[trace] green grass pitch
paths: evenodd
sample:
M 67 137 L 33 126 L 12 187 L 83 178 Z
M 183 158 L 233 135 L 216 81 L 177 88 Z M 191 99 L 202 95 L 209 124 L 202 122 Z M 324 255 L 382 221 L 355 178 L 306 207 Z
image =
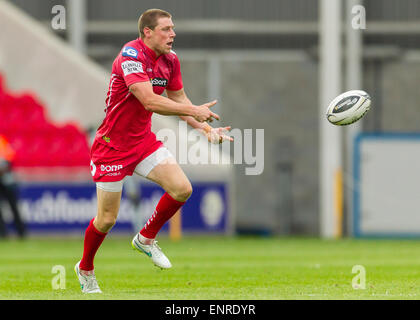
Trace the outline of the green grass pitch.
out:
M 73 267 L 82 254 L 83 238 L 30 238 L 24 241 L 14 240 L 0 241 L 0 299 L 156 299 L 160 300 L 219 299 L 361 299 L 420 299 L 420 240 L 330 240 L 290 238 L 255 238 L 190 236 L 174 243 L 162 236 L 159 243 L 172 262 L 173 268 L 169 270 L 161 270 L 153 266 L 148 257 L 131 249 L 131 236 L 115 236 L 111 233 L 100 248 L 95 260 L 96 275 L 103 294 L 82 295 Z M 352 267 L 361 264 L 366 270 L 366 289 L 354 289 L 352 285 L 353 274 Z M 65 269 L 65 289 L 52 290 L 53 270 L 54 265 L 62 265 Z

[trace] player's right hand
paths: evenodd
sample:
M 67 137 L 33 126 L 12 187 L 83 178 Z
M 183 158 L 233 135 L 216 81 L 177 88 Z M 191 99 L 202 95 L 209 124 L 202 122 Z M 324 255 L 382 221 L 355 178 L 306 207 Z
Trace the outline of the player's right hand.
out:
M 206 121 L 211 122 L 213 121 L 213 118 L 219 120 L 220 120 L 220 118 L 217 114 L 210 111 L 210 108 L 216 104 L 218 100 L 213 100 L 212 102 L 206 103 L 202 105 L 198 106 L 195 107 L 195 115 L 192 116 L 197 120 L 197 121 L 202 122 Z

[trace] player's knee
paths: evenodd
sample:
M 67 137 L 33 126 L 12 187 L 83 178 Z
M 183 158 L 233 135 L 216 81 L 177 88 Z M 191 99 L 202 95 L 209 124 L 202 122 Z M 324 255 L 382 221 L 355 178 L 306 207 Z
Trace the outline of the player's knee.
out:
M 110 216 L 104 216 L 100 218 L 98 216 L 96 220 L 97 222 L 99 231 L 103 232 L 107 232 L 115 225 L 116 221 L 116 217 Z
M 183 202 L 187 201 L 188 199 L 191 195 L 193 190 L 192 187 L 191 183 L 188 181 L 179 185 L 174 191 L 174 193 L 173 198 L 178 201 Z

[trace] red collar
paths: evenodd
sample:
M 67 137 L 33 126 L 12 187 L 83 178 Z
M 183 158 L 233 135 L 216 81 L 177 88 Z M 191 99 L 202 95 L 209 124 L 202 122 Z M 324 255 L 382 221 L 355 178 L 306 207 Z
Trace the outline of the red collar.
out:
M 141 45 L 144 49 L 147 55 L 153 59 L 153 61 L 155 61 L 159 58 L 155 55 L 157 54 L 150 48 L 145 44 L 141 38 L 139 38 L 139 41 Z

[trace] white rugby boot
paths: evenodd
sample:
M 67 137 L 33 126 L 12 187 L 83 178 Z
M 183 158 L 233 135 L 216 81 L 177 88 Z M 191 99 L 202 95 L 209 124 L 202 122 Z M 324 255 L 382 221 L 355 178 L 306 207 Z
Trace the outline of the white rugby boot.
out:
M 81 288 L 83 293 L 102 293 L 102 292 L 99 287 L 95 276 L 94 273 L 87 275 L 80 272 L 80 268 L 79 267 L 80 261 L 75 265 L 74 270 L 75 272 L 78 277 Z
M 140 239 L 139 238 L 139 234 L 136 234 L 132 241 L 132 245 L 133 249 L 146 254 L 148 256 L 149 256 L 155 265 L 162 269 L 168 269 L 172 267 L 172 266 L 169 260 L 162 251 L 160 247 L 157 245 L 157 241 L 155 239 L 152 244 L 148 245 L 141 243 Z

